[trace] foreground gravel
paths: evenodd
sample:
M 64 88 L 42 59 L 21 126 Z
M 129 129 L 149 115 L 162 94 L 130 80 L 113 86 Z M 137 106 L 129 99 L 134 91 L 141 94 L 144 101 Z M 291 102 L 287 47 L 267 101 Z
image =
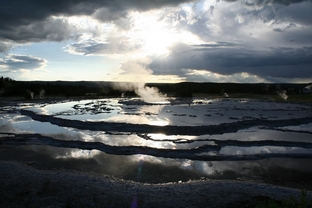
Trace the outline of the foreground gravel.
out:
M 185 183 L 153 184 L 148 184 L 136 183 L 113 178 L 108 176 L 98 174 L 67 171 L 39 170 L 27 165 L 22 164 L 15 162 L 6 162 L 0 161 L 0 203 L 1 207 L 253 207 L 261 201 L 270 199 L 279 200 L 287 199 L 290 195 L 297 196 L 300 194 L 300 190 L 285 188 L 264 184 L 234 181 L 197 181 Z

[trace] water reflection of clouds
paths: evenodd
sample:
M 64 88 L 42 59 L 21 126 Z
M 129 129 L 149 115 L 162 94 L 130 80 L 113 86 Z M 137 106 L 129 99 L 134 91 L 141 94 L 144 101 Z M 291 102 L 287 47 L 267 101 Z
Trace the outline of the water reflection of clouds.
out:
M 308 165 L 312 160 L 310 159 L 303 160 L 301 159 L 281 158 L 273 159 L 268 159 L 253 161 L 199 161 L 185 160 L 180 162 L 179 165 L 182 169 L 190 170 L 204 175 L 209 178 L 226 178 L 231 177 L 232 179 L 238 177 L 246 177 L 256 179 L 260 179 L 264 176 L 277 174 L 276 177 L 280 174 L 279 169 L 290 171 L 294 169 L 295 173 L 299 173 L 295 171 L 312 172 L 312 167 Z M 274 169 L 278 173 L 273 173 Z M 226 172 L 228 172 L 229 175 L 226 175 Z
M 175 167 L 185 170 L 193 172 L 194 176 L 189 176 L 188 180 L 193 179 L 199 175 L 206 178 L 219 178 L 228 179 L 229 175 L 233 179 L 237 177 L 243 177 L 256 178 L 260 179 L 262 175 L 272 174 L 270 169 L 286 168 L 288 170 L 302 170 L 302 166 L 295 166 L 286 161 L 282 164 L 275 160 L 254 161 L 240 162 L 214 162 L 192 161 L 183 162 L 186 160 L 177 161 L 172 159 L 156 158 L 142 155 L 132 156 L 125 158 L 117 159 L 120 157 L 106 155 L 106 156 L 100 154 L 93 157 L 104 169 L 105 173 L 119 177 L 124 178 L 131 169 L 141 168 L 142 173 L 150 175 L 149 177 L 154 177 L 153 181 L 158 181 L 160 182 L 168 180 L 167 178 L 171 176 L 170 181 L 179 181 L 181 177 L 171 170 Z M 145 164 L 153 164 L 153 170 L 149 170 Z M 158 168 L 164 169 L 165 167 L 166 172 L 158 172 Z M 226 173 L 232 170 L 232 176 Z M 138 179 L 134 177 L 128 179 L 134 180 Z M 303 171 L 312 171 L 307 169 L 303 169 Z M 103 157 L 109 157 L 106 159 Z M 306 163 L 300 165 L 306 165 Z
M 310 134 L 300 133 L 291 132 L 291 133 L 287 132 L 283 132 L 271 130 L 264 130 L 256 128 L 253 128 L 249 129 L 241 130 L 235 133 L 228 133 L 220 135 L 204 135 L 199 137 L 202 139 L 208 139 L 206 138 L 221 140 L 230 140 L 251 141 L 261 141 L 265 140 L 282 141 L 291 141 L 300 142 L 311 141 L 311 136 Z
M 101 152 L 97 150 L 86 150 L 74 149 L 76 150 L 72 150 L 65 152 L 62 153 L 64 154 L 59 154 L 55 155 L 55 159 L 61 159 L 78 158 L 85 158 L 85 159 L 89 158 L 93 158 Z
M 142 107 L 141 105 L 139 109 L 138 107 L 138 111 L 139 113 L 143 113 L 149 115 L 158 115 L 160 111 L 164 108 L 164 105 L 143 105 Z
M 55 125 L 51 125 L 50 123 L 44 122 L 40 122 L 32 120 L 28 117 L 16 117 L 11 120 L 10 123 L 11 126 L 18 131 L 25 132 L 35 133 L 44 134 L 51 134 L 66 133 L 70 133 L 71 131 L 66 128 Z
M 307 153 L 307 154 L 312 153 L 312 149 L 308 149 L 295 147 L 281 147 L 271 146 L 251 147 L 246 147 L 230 146 L 226 146 L 228 147 L 223 147 L 219 153 L 221 154 L 228 155 L 245 155 L 264 154 L 271 153 L 282 154 L 289 153 L 287 154 L 294 153 L 298 153 L 302 154 Z
M 264 101 L 260 101 L 245 99 L 218 99 L 214 100 L 208 99 L 206 101 L 202 99 L 195 99 L 188 105 L 176 101 L 176 103 L 163 105 L 135 105 L 135 102 L 130 105 L 122 104 L 118 103 L 118 99 L 114 100 L 105 99 L 95 101 L 91 100 L 79 101 L 74 101 L 62 103 L 50 104 L 43 108 L 33 108 L 30 110 L 43 114 L 54 115 L 71 120 L 85 120 L 115 122 L 125 122 L 137 124 L 166 125 L 183 125 L 187 126 L 206 125 L 213 125 L 223 123 L 231 123 L 239 120 L 266 119 L 272 120 L 281 119 L 299 118 L 308 116 L 312 116 L 311 107 L 305 105 L 289 103 L 280 103 Z
M 63 102 L 51 104 L 48 105 L 43 108 L 41 108 L 43 114 L 44 113 L 46 115 L 50 115 L 54 114 L 71 109 L 72 109 L 73 106 L 78 103 L 86 103 L 90 101 L 88 100 L 84 100 L 86 101 L 73 101 Z
M 99 120 L 115 122 L 125 122 L 137 124 L 164 125 L 208 125 L 247 119 L 261 118 L 272 120 L 311 116 L 311 107 L 298 104 L 253 101 L 244 99 L 228 100 L 223 99 L 215 100 L 195 100 L 192 105 L 181 104 L 177 105 L 118 105 L 116 101 L 98 102 L 92 101 L 93 104 L 88 104 L 88 101 L 53 104 L 43 107 L 31 105 L 32 109 L 40 114 L 47 114 L 64 112 L 79 103 L 79 109 L 87 114 L 75 115 L 59 115 L 62 117 L 75 120 Z M 151 139 L 145 138 L 134 133 L 124 134 L 111 134 L 107 132 L 82 130 L 61 127 L 47 123 L 37 122 L 26 116 L 7 113 L 0 118 L 0 130 L 5 131 L 11 127 L 11 131 L 24 132 L 33 132 L 51 136 L 56 139 L 63 140 L 78 140 L 88 142 L 100 142 L 112 146 L 127 146 L 150 147 L 160 149 L 191 149 L 214 143 L 210 140 L 228 140 L 251 141 L 273 140 L 278 141 L 311 142 L 311 134 L 300 132 L 286 132 L 264 129 L 257 127 L 239 130 L 239 132 L 216 135 L 187 136 L 156 134 L 147 134 Z M 173 166 L 207 175 L 215 175 L 228 170 L 243 174 L 251 173 L 257 169 L 264 169 L 276 165 L 280 165 L 278 161 L 288 162 L 283 166 L 306 170 L 304 168 L 312 159 L 303 160 L 287 159 L 282 160 L 276 159 L 268 159 L 257 161 L 224 161 L 216 162 L 179 159 L 170 159 L 150 156 L 142 154 L 129 156 L 108 155 L 97 150 L 86 150 L 63 148 L 51 148 L 55 159 L 65 159 L 70 160 L 71 158 L 96 160 L 100 164 L 107 164 L 104 166 L 111 170 L 110 174 L 118 174 L 118 167 L 120 172 L 127 172 L 127 168 L 132 168 L 140 161 L 148 162 L 168 167 Z M 312 150 L 303 148 L 291 147 L 259 146 L 252 147 L 224 146 L 219 153 L 226 155 L 245 155 L 275 153 L 307 153 L 311 154 Z M 102 113 L 94 115 L 83 110 L 90 110 L 93 105 L 103 105 L 111 107 L 110 113 Z M 280 129 L 287 129 L 311 131 L 311 124 L 285 127 Z M 302 167 L 295 166 L 294 161 L 302 162 Z
M 104 143 L 108 145 L 117 146 L 144 146 L 156 148 L 167 149 L 190 149 L 199 147 L 205 145 L 215 145 L 214 140 L 220 141 L 224 140 L 252 141 L 274 140 L 275 141 L 285 141 L 304 142 L 309 141 L 311 135 L 307 134 L 292 133 L 290 134 L 286 132 L 278 132 L 271 130 L 245 131 L 247 132 L 242 131 L 238 133 L 231 133 L 220 135 L 183 136 L 179 135 L 151 134 L 147 134 L 145 138 L 145 136 L 140 136 L 136 134 L 121 134 L 113 135 L 104 133 L 106 132 L 90 131 L 85 131 L 72 129 L 72 132 L 76 132 L 80 140 L 88 142 L 100 142 Z M 244 152 L 249 151 L 248 155 L 249 154 L 255 153 L 263 151 L 267 151 L 267 147 L 263 146 L 259 147 L 246 147 L 242 148 L 235 146 L 229 147 L 222 147 L 222 153 L 233 154 L 232 152 L 238 150 Z M 271 152 L 274 150 L 279 150 L 280 147 L 270 147 Z M 300 148 L 295 151 L 302 151 L 304 150 Z M 305 150 L 306 153 L 309 150 Z
M 207 178 L 221 178 L 228 179 L 228 177 L 247 177 L 256 179 L 264 175 L 264 176 L 270 173 L 271 169 L 276 170 L 284 168 L 289 171 L 292 169 L 307 172 L 312 171 L 312 167 L 309 165 L 312 161 L 312 159 L 295 159 L 287 158 L 269 159 L 254 161 L 198 161 L 182 159 L 171 159 L 155 157 L 142 154 L 127 156 L 123 156 L 109 155 L 99 151 L 91 150 L 84 150 L 65 148 L 58 148 L 46 146 L 30 146 L 29 148 L 42 154 L 46 154 L 53 158 L 56 161 L 43 162 L 49 166 L 55 164 L 59 164 L 63 167 L 85 170 L 87 166 L 88 171 L 95 171 L 111 175 L 122 178 L 127 178 L 132 180 L 136 180 L 136 177 L 130 177 L 136 172 L 138 167 L 141 167 L 144 175 L 148 174 L 152 177 L 154 177 L 153 181 L 166 181 L 169 176 L 174 176 L 170 180 L 178 181 L 180 179 L 174 167 L 193 172 L 194 173 L 194 177 L 200 175 Z M 166 172 L 159 173 L 158 169 L 159 167 L 162 171 L 166 170 Z
M 176 145 L 171 142 L 156 142 L 144 139 L 135 134 L 125 135 L 114 135 L 96 134 L 98 135 L 93 135 L 92 138 L 96 141 L 104 143 L 109 145 L 116 146 L 143 146 L 148 147 L 159 148 L 166 149 L 164 148 L 170 149 L 174 149 Z
M 284 129 L 288 130 L 289 128 L 289 130 L 302 131 L 312 132 L 312 123 L 307 123 L 309 124 L 305 124 L 297 126 L 289 126 L 281 128 L 278 129 Z
M 162 118 L 159 117 L 159 113 L 160 113 L 164 106 L 160 105 L 152 105 L 148 106 L 141 106 L 137 108 L 135 107 L 128 106 L 123 108 L 123 112 L 122 110 L 119 115 L 116 115 L 108 118 L 102 121 L 111 122 L 120 122 L 125 123 L 142 124 L 146 124 L 158 126 L 164 126 L 169 124 L 169 122 L 167 118 L 163 116 Z
M 17 132 L 15 131 L 17 130 L 13 127 L 11 122 L 10 121 L 11 119 L 12 121 L 11 116 L 6 116 L 8 115 L 0 117 L 0 132 L 11 133 Z
M 112 117 L 105 119 L 106 122 L 126 123 L 139 124 L 150 124 L 154 122 L 159 125 L 168 123 L 167 122 L 167 121 L 162 120 L 158 120 L 155 116 L 151 116 L 145 117 L 147 116 L 133 115 L 118 115 L 120 116 Z

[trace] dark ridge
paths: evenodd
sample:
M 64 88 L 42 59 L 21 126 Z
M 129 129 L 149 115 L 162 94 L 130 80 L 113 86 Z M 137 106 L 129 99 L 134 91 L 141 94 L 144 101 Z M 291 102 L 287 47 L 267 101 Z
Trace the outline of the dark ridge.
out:
M 0 145 L 13 145 L 17 146 L 24 145 L 47 145 L 55 147 L 70 148 L 76 148 L 86 150 L 98 150 L 108 154 L 121 155 L 130 155 L 143 154 L 157 157 L 172 158 L 206 161 L 232 161 L 253 160 L 257 160 L 269 158 L 312 158 L 312 154 L 302 153 L 270 153 L 264 154 L 242 155 L 226 155 L 218 154 L 222 146 L 214 145 L 204 145 L 197 148 L 189 149 L 161 149 L 149 147 L 129 146 L 112 146 L 97 142 L 88 142 L 69 140 L 71 141 L 64 140 L 60 140 L 38 134 L 26 134 L 4 133 L 0 133 L 3 135 L 0 139 Z M 263 142 L 259 141 L 259 145 L 275 145 L 282 146 L 283 144 L 287 147 L 291 145 L 307 148 L 311 148 L 312 144 L 311 143 L 295 142 L 284 142 L 282 143 L 270 141 L 265 141 Z M 231 145 L 239 145 L 243 147 L 256 145 L 256 143 L 244 142 L 234 141 L 220 141 L 222 145 L 226 146 Z
M 20 111 L 22 115 L 26 115 L 30 117 L 35 120 L 43 122 L 49 122 L 56 125 L 64 127 L 70 127 L 80 129 L 101 131 L 120 132 L 152 133 L 161 133 L 171 135 L 202 135 L 207 134 L 211 135 L 237 132 L 239 130 L 253 127 L 258 126 L 271 127 L 269 128 L 278 127 L 283 127 L 293 125 L 299 125 L 303 124 L 312 123 L 312 117 L 298 118 L 287 119 L 281 120 L 271 120 L 257 119 L 238 121 L 230 123 L 223 123 L 218 125 L 200 126 L 155 126 L 144 124 L 117 123 L 107 122 L 95 122 L 89 121 L 69 120 L 48 115 L 41 115 L 29 110 L 23 109 Z
M 179 144 L 186 143 L 201 142 L 205 141 L 208 142 L 212 142 L 216 145 L 221 146 L 219 147 L 232 146 L 246 147 L 263 146 L 272 146 L 289 147 L 310 148 L 312 148 L 312 143 L 302 142 L 282 141 L 267 140 L 255 141 L 247 141 L 231 140 L 227 140 L 207 139 L 198 139 L 194 140 L 180 139 L 153 139 L 149 136 L 146 134 L 136 134 L 140 137 L 146 140 L 149 140 L 159 142 L 171 142 Z

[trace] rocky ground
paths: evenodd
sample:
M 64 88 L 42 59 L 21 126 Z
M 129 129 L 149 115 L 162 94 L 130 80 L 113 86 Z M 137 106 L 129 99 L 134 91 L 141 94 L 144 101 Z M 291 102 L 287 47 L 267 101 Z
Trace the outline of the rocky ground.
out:
M 137 183 L 126 181 L 103 175 L 92 173 L 85 173 L 72 171 L 48 170 L 42 170 L 36 169 L 28 165 L 15 162 L 9 162 L 1 161 L 0 164 L 0 201 L 1 207 L 254 207 L 261 202 L 271 199 L 277 201 L 288 199 L 290 195 L 295 196 L 300 196 L 300 190 L 275 186 L 271 185 L 247 182 L 231 181 L 196 181 L 184 183 L 151 184 Z

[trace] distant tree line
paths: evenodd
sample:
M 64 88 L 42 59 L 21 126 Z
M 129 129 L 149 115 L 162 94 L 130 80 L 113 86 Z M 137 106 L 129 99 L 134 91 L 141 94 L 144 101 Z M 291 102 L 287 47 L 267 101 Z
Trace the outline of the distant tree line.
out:
M 126 92 L 122 92 L 113 88 L 111 83 L 107 83 L 104 85 L 97 85 L 96 82 L 85 82 L 83 81 L 79 82 L 57 81 L 16 81 L 10 78 L 6 78 L 0 77 L 0 96 L 5 97 L 19 97 L 21 96 L 27 98 L 38 97 L 44 94 L 45 97 L 58 96 L 72 97 L 83 96 L 116 96 L 120 97 L 121 93 L 125 93 L 130 96 L 135 96 L 135 93 L 131 91 Z
M 221 95 L 225 93 L 231 94 L 240 93 L 244 94 L 248 93 L 253 94 L 276 94 L 277 92 L 285 90 L 289 94 L 295 94 L 300 92 L 308 84 L 290 84 L 286 83 L 286 84 L 281 83 L 277 84 L 267 83 L 258 83 L 254 84 L 246 83 L 203 83 L 185 82 L 180 83 L 172 84 L 148 84 L 148 85 L 157 87 L 161 92 L 175 92 L 175 96 L 184 97 L 191 97 L 194 93 L 213 94 L 217 95 Z
M 47 97 L 56 96 L 74 97 L 77 96 L 103 96 L 120 97 L 122 94 L 128 96 L 135 96 L 135 91 L 123 91 L 114 89 L 112 82 L 88 82 L 82 81 L 78 82 L 58 81 L 16 81 L 10 78 L 0 77 L 0 96 L 5 97 L 21 97 L 29 98 L 43 96 Z M 168 94 L 179 97 L 191 97 L 195 93 L 200 93 L 220 95 L 227 93 L 231 94 L 236 93 L 270 94 L 275 94 L 279 91 L 286 90 L 288 94 L 297 93 L 304 88 L 308 84 L 265 84 L 267 83 L 259 84 L 222 83 L 205 83 L 184 82 L 180 83 L 150 83 L 146 86 L 153 87 L 157 87 L 161 93 Z

